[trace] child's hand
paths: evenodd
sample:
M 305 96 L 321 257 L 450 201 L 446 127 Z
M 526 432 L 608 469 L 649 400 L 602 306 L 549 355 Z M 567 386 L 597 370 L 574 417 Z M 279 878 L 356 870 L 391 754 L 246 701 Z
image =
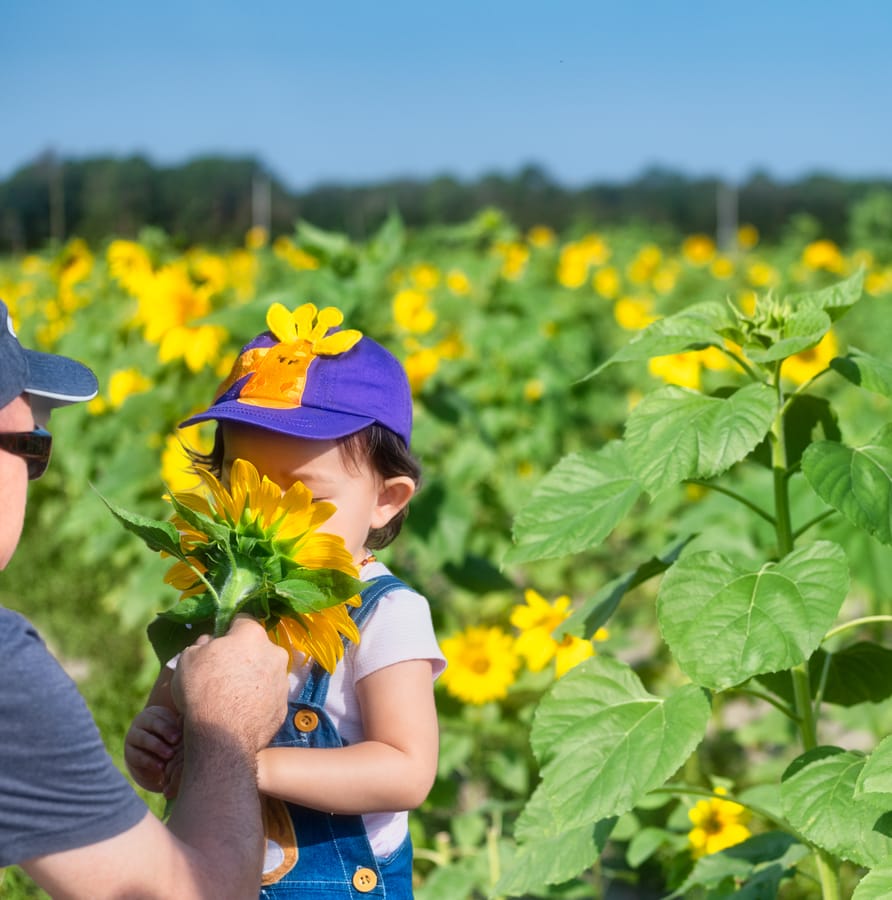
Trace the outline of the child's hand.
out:
M 173 756 L 167 763 L 164 770 L 162 791 L 167 800 L 172 800 L 176 798 L 178 794 L 183 768 L 184 758 L 183 745 L 180 743 Z
M 181 717 L 165 706 L 148 706 L 136 716 L 125 738 L 124 758 L 128 769 L 135 782 L 147 790 L 157 792 L 164 790 L 168 782 L 166 771 L 168 764 L 180 751 L 182 744 Z

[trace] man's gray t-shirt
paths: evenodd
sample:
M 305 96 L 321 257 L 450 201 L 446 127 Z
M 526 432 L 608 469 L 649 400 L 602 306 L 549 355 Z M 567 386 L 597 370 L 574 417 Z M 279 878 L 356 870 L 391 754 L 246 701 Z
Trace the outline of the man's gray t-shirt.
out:
M 147 813 L 146 807 L 108 755 L 92 717 L 72 680 L 67 676 L 30 623 L 19 614 L 0 607 L 0 867 L 21 862 L 34 857 L 87 845 L 118 835 L 138 823 Z

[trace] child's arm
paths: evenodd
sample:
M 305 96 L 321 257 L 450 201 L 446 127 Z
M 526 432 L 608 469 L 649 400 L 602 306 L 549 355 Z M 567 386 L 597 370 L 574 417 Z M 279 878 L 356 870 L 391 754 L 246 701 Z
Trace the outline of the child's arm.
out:
M 171 691 L 173 670 L 166 666 L 161 671 L 147 699 L 144 709 L 135 717 L 125 738 L 124 757 L 128 770 L 136 783 L 147 790 L 157 792 L 164 790 L 167 780 L 165 769 L 178 752 L 182 743 L 181 717 L 175 706 Z
M 413 809 L 426 799 L 436 773 L 438 750 L 438 725 L 433 691 L 431 663 L 427 660 L 408 660 L 383 668 L 360 680 L 356 687 L 366 738 L 362 742 L 340 748 L 305 748 L 271 747 L 258 753 L 258 784 L 263 793 L 318 810 L 340 814 L 356 814 Z

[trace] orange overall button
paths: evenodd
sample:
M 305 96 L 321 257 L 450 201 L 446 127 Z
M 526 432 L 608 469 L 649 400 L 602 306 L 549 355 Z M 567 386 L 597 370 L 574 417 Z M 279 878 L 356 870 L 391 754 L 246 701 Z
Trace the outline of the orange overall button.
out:
M 297 729 L 302 732 L 312 732 L 318 725 L 318 715 L 313 711 L 304 709 L 297 712 L 294 717 L 293 721 Z
M 357 869 L 352 880 L 354 888 L 361 893 L 366 893 L 371 891 L 376 887 L 378 879 L 375 871 L 369 868 L 364 867 Z

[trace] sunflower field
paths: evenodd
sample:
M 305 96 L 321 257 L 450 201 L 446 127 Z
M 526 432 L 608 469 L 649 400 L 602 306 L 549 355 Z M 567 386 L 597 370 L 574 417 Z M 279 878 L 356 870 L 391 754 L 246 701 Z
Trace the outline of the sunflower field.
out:
M 892 234 L 874 233 L 841 247 L 799 221 L 778 245 L 764 246 L 755 227 L 742 225 L 731 245 L 637 226 L 559 235 L 543 224 L 523 234 L 497 210 L 486 210 L 465 224 L 408 231 L 396 215 L 362 243 L 303 223 L 275 240 L 254 228 L 238 248 L 179 247 L 155 229 L 92 247 L 77 239 L 27 256 L 0 258 L 0 288 L 24 344 L 81 358 L 100 376 L 99 397 L 53 415 L 54 457 L 46 477 L 32 485 L 24 541 L 0 583 L 0 602 L 30 615 L 78 682 L 117 761 L 129 726 L 157 672 L 145 626 L 178 596 L 162 579 L 168 565 L 117 524 L 101 498 L 158 519 L 168 515 L 163 493 L 196 486 L 181 442 L 207 453 L 213 424 L 177 431 L 177 423 L 206 406 L 242 344 L 262 330 L 270 304 L 338 306 L 349 325 L 379 340 L 403 359 L 416 398 L 413 449 L 425 473 L 401 536 L 379 556 L 429 599 L 448 668 L 437 684 L 441 745 L 438 779 L 427 801 L 411 818 L 417 896 L 423 900 L 500 897 L 697 897 L 880 898 L 892 893 L 892 652 L 885 646 L 892 622 Z M 4 897 L 43 896 L 15 868 L 5 874 Z

